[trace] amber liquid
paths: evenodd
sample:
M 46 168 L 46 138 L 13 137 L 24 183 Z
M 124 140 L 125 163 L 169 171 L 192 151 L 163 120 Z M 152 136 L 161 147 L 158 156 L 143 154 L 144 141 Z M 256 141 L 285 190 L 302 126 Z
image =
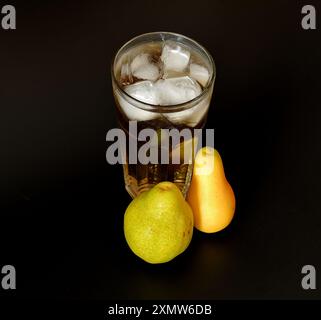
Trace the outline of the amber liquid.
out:
M 123 167 L 125 186 L 129 194 L 134 198 L 141 193 L 148 190 L 161 181 L 169 181 L 175 183 L 185 197 L 189 187 L 192 175 L 193 165 L 193 158 L 192 156 L 189 163 L 184 162 L 184 156 L 182 156 L 179 164 L 173 163 L 172 151 L 174 150 L 180 152 L 180 154 L 184 155 L 184 147 L 181 139 L 179 145 L 173 145 L 172 139 L 169 139 L 168 149 L 164 150 L 164 146 L 160 143 L 157 145 L 158 151 L 158 164 L 140 164 L 137 158 L 137 164 L 129 164 L 129 144 L 134 142 L 138 150 L 147 142 L 138 141 L 137 136 L 141 130 L 147 128 L 153 129 L 157 132 L 161 132 L 160 129 L 178 129 L 179 131 L 187 128 L 191 130 L 192 139 L 194 136 L 194 129 L 203 127 L 205 123 L 205 117 L 201 120 L 197 126 L 192 128 L 184 124 L 179 125 L 171 123 L 166 117 L 159 113 L 159 118 L 155 120 L 143 121 L 137 122 L 137 135 L 131 137 L 129 131 L 129 121 L 118 106 L 118 119 L 120 127 L 126 134 L 126 152 Z M 161 163 L 161 153 L 168 155 L 168 164 Z

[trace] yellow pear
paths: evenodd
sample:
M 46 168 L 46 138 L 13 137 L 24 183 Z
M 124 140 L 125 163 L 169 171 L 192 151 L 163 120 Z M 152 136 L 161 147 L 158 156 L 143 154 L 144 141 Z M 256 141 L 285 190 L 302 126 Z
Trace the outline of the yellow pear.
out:
M 194 224 L 197 229 L 203 232 L 210 233 L 218 232 L 228 226 L 233 218 L 235 210 L 235 198 L 234 193 L 230 185 L 226 179 L 222 160 L 217 150 L 210 147 L 203 147 L 197 154 L 195 160 L 192 180 L 190 188 L 187 196 L 187 200 L 193 210 L 194 218 Z

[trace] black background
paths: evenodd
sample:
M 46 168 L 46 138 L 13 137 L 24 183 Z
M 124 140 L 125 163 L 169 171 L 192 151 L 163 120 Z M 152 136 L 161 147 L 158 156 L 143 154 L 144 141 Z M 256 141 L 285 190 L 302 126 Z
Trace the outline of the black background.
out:
M 321 298 L 320 289 L 305 291 L 301 288 L 301 267 L 311 263 L 321 273 L 320 238 L 321 219 L 320 200 L 321 157 L 320 146 L 321 129 L 320 92 L 321 53 L 319 29 L 304 31 L 301 27 L 301 7 L 306 4 L 314 4 L 317 10 L 317 29 L 320 18 L 321 7 L 319 1 L 189 1 L 95 1 L 10 2 L 17 9 L 17 29 L 13 31 L 0 30 L 0 265 L 13 264 L 17 270 L 17 290 L 8 293 L 0 289 L 1 295 L 23 298 L 148 299 L 313 299 Z M 235 219 L 225 231 L 210 236 L 195 231 L 192 243 L 186 252 L 171 262 L 163 265 L 148 265 L 134 256 L 126 245 L 122 230 L 123 214 L 130 200 L 124 188 L 121 167 L 108 165 L 105 159 L 107 130 L 117 126 L 111 87 L 110 64 L 113 55 L 122 44 L 138 34 L 160 30 L 181 33 L 197 40 L 210 51 L 216 61 L 217 75 L 207 128 L 215 128 L 215 145 L 223 159 L 227 176 L 236 194 L 237 206 Z M 321 285 L 318 275 L 317 286 Z

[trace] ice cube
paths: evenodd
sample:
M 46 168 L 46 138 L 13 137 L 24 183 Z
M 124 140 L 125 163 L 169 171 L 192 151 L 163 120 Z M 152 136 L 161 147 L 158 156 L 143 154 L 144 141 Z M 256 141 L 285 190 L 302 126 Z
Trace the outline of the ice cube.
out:
M 151 58 L 149 54 L 143 53 L 138 55 L 133 59 L 133 60 L 131 64 L 131 70 L 133 75 L 137 78 L 145 80 L 149 80 L 153 81 L 157 80 L 160 76 L 160 74 L 158 66 L 151 62 Z
M 162 80 L 158 80 L 155 84 L 158 91 L 159 97 L 159 103 L 162 105 L 167 105 L 170 110 L 170 105 L 187 102 L 193 99 L 201 94 L 202 90 L 200 86 L 197 81 L 187 76 L 183 77 L 173 78 Z M 163 113 L 162 115 L 170 122 L 174 125 L 181 124 L 185 124 L 191 127 L 194 127 L 198 125 L 207 112 L 210 101 L 210 95 L 208 93 L 200 102 L 192 107 L 185 110 L 174 112 Z
M 140 68 L 140 67 L 145 65 L 149 63 L 149 54 L 145 53 L 141 53 L 136 56 L 135 57 L 132 61 L 131 63 L 131 67 L 132 71 L 134 71 Z
M 205 115 L 207 113 L 208 107 L 210 103 L 210 96 L 208 96 L 208 97 L 201 101 L 196 105 L 191 108 L 184 110 L 176 112 L 164 114 L 163 116 L 167 118 L 173 125 L 180 124 L 184 123 L 190 127 L 194 127 L 198 125 Z
M 184 103 L 193 99 L 199 95 L 202 91 L 201 87 L 196 81 L 186 75 L 185 77 L 181 77 L 165 79 L 164 80 L 160 79 L 155 83 L 155 87 L 157 91 L 160 105 L 173 105 L 177 104 Z
M 134 106 L 126 100 L 119 94 L 117 94 L 118 101 L 121 108 L 123 112 L 129 120 L 144 121 L 152 120 L 153 119 L 157 118 L 157 114 L 153 112 L 148 111 L 138 108 Z
M 164 70 L 165 76 L 168 71 L 173 71 L 180 72 L 184 71 L 187 67 L 190 59 L 190 52 L 172 41 L 166 41 L 162 51 L 161 58 L 162 63 L 163 62 L 164 66 Z
M 144 66 L 143 66 L 138 69 L 134 72 L 133 73 L 134 76 L 140 79 L 156 81 L 159 77 L 160 76 L 158 67 L 154 64 L 149 64 Z
M 140 101 L 151 104 L 158 104 L 158 96 L 153 83 L 150 81 L 141 81 L 127 86 L 124 89 L 130 96 Z M 150 120 L 157 118 L 157 114 L 143 109 L 139 108 L 139 102 L 137 102 L 138 106 L 134 105 L 129 101 L 123 97 L 119 92 L 116 92 L 117 99 L 122 110 L 125 114 L 129 120 L 145 121 Z
M 190 77 L 197 81 L 204 87 L 205 87 L 209 79 L 209 73 L 208 69 L 201 65 L 193 63 L 191 63 L 190 66 Z
M 150 81 L 141 81 L 134 84 L 126 86 L 124 90 L 132 97 L 140 101 L 150 104 L 157 105 L 158 103 L 158 90 L 156 90 L 154 83 Z

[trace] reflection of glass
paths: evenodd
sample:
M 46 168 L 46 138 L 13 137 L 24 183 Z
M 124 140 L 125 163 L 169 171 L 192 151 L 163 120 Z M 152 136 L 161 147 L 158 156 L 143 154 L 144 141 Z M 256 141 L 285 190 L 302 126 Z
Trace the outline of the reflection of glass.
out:
M 130 40 L 119 50 L 114 59 L 112 67 L 112 82 L 119 124 L 126 134 L 127 144 L 126 157 L 124 167 L 124 173 L 125 185 L 128 192 L 133 197 L 162 181 L 173 181 L 186 196 L 191 177 L 192 164 L 181 161 L 179 165 L 172 163 L 173 152 L 180 153 L 183 144 L 191 144 L 191 140 L 184 143 L 173 144 L 171 139 L 168 148 L 169 164 L 164 164 L 160 161 L 156 164 L 130 164 L 128 160 L 129 148 L 128 144 L 132 143 L 134 138 L 138 149 L 147 142 L 137 141 L 136 135 L 132 137 L 129 132 L 129 121 L 137 121 L 137 134 L 144 128 L 150 128 L 155 130 L 156 134 L 155 140 L 159 142 L 164 138 L 160 129 L 178 129 L 181 133 L 183 129 L 194 129 L 204 127 L 213 89 L 215 74 L 215 67 L 212 57 L 204 48 L 194 41 L 184 36 L 172 33 L 162 32 L 155 32 L 142 35 Z M 159 154 L 161 154 L 161 145 L 158 144 Z

